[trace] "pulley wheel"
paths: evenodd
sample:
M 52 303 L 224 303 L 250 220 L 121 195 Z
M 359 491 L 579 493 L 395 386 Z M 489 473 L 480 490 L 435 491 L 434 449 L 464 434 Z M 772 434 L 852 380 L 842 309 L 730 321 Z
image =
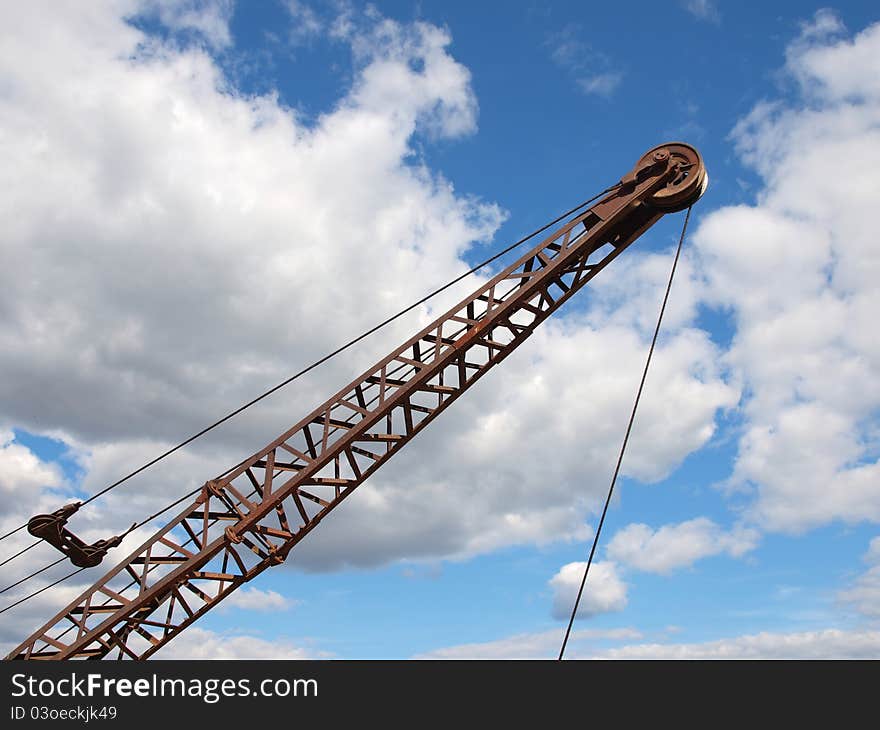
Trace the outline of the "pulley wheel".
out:
M 668 155 L 671 159 L 671 165 L 678 168 L 675 175 L 666 185 L 651 195 L 650 203 L 655 207 L 666 212 L 672 212 L 685 209 L 694 203 L 702 196 L 708 185 L 708 175 L 701 156 L 695 148 L 685 143 L 674 142 L 657 146 L 645 154 L 638 163 L 637 169 L 652 162 L 663 160 Z

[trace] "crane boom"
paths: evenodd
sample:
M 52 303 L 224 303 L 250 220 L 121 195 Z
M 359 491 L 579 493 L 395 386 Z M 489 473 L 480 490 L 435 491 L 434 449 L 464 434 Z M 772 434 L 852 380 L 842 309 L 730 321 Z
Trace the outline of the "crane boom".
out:
M 267 569 L 284 561 L 291 549 L 359 486 L 496 364 L 502 361 L 544 321 L 663 215 L 692 205 L 704 191 L 707 179 L 700 153 L 687 144 L 669 143 L 650 150 L 606 196 L 568 222 L 273 441 L 219 479 L 209 480 L 188 506 L 9 654 L 7 659 L 147 658 L 235 590 Z

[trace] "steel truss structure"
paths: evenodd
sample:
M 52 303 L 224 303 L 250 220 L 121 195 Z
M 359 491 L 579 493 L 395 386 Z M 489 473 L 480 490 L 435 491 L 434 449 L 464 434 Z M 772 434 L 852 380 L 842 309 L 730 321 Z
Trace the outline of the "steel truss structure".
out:
M 292 549 L 359 486 L 484 375 L 514 351 L 544 321 L 666 213 L 685 208 L 701 196 L 708 179 L 699 153 L 690 145 L 671 143 L 650 150 L 607 196 L 572 219 L 273 441 L 220 479 L 207 481 L 190 505 L 9 654 L 9 659 L 146 659 L 238 588 L 270 567 L 282 563 Z

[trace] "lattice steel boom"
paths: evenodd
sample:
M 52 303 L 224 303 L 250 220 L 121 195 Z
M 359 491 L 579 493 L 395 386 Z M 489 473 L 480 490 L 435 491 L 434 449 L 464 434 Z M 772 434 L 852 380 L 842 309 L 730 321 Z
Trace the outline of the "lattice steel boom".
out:
M 482 376 L 519 346 L 536 328 L 664 214 L 688 207 L 702 195 L 708 179 L 700 154 L 688 144 L 670 143 L 651 149 L 610 193 L 552 234 L 222 479 L 208 481 L 189 506 L 9 654 L 8 659 L 147 658 L 241 585 L 270 567 L 282 563 L 292 548 L 371 475 Z

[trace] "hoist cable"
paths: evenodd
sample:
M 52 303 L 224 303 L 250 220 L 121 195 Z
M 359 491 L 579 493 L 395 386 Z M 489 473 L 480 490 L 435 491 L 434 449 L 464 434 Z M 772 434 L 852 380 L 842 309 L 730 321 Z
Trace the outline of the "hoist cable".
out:
M 78 568 L 70 573 L 18 600 L 0 610 L 0 614 L 4 613 L 9 610 L 19 605 L 70 578 L 86 569 L 87 568 Z
M 37 570 L 0 590 L 0 594 L 4 593 L 32 578 L 68 559 L 68 555 L 63 555 L 55 561 Z
M 637 392 L 604 505 L 578 591 L 571 613 L 558 656 L 558 661 L 563 659 L 566 648 L 592 563 L 625 453 L 652 358 L 670 293 L 683 244 L 692 208 L 692 204 L 687 210 L 680 237 L 651 343 Z
M 27 546 L 2 562 L 0 562 L 0 567 L 10 562 L 26 552 L 30 550 L 40 544 L 41 544 L 42 540 L 36 540 L 36 541 Z

